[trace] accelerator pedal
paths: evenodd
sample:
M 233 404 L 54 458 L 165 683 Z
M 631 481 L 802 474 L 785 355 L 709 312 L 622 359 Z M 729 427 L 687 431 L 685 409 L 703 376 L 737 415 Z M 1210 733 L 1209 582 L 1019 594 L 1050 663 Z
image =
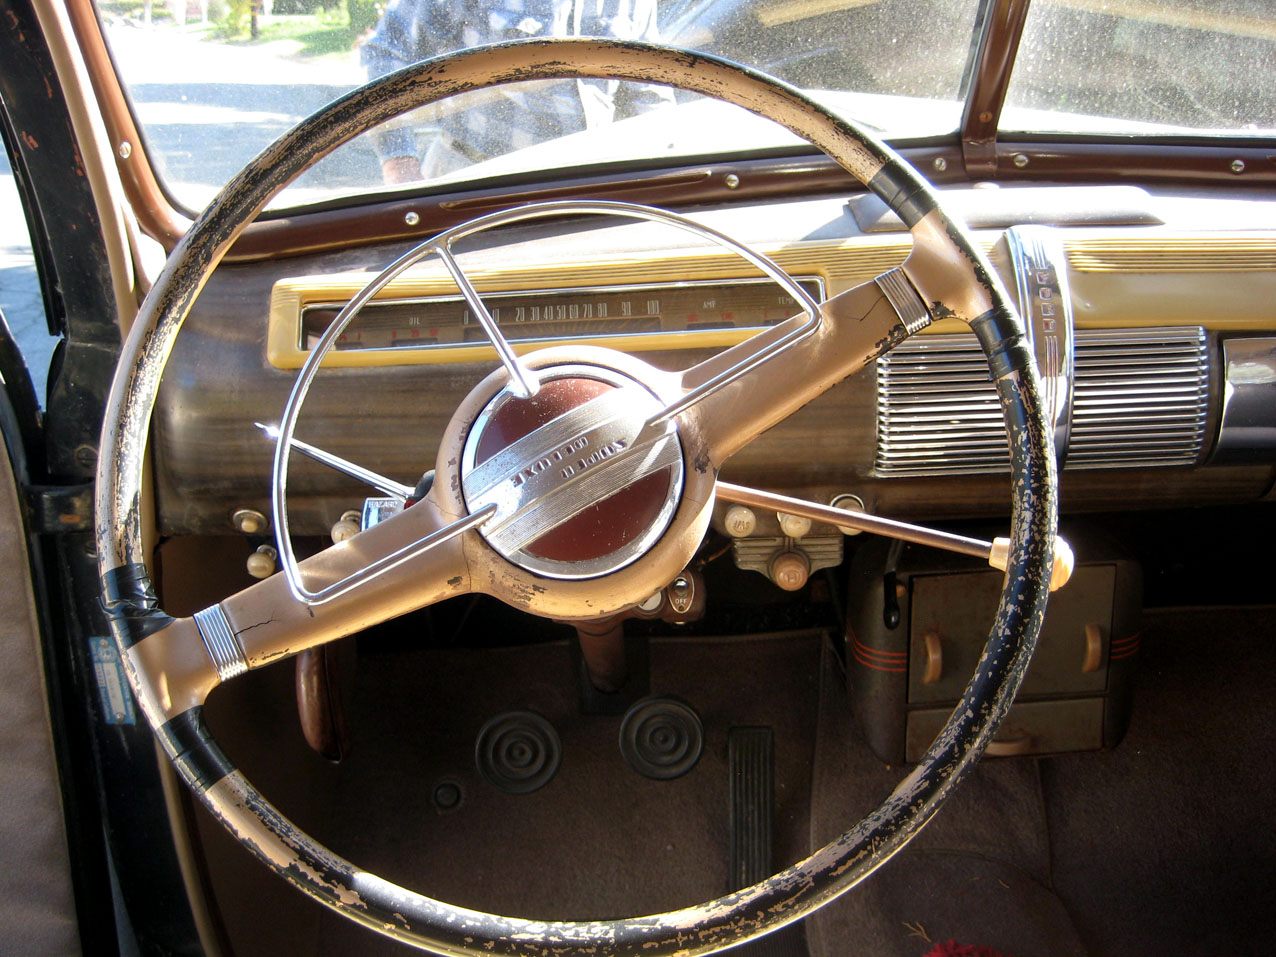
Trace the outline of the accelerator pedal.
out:
M 730 804 L 729 836 L 730 844 L 729 872 L 732 890 L 748 887 L 773 873 L 774 767 L 774 736 L 771 727 L 736 727 L 729 730 L 728 741 Z M 803 924 L 798 922 L 734 950 L 732 954 L 741 957 L 808 957 Z

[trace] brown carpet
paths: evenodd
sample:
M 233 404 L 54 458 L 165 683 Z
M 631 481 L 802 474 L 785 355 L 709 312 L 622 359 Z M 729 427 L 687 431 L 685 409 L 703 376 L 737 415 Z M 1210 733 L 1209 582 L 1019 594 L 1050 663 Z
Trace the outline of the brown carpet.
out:
M 776 734 L 776 848 L 783 862 L 797 860 L 806 850 L 822 636 L 811 632 L 730 640 L 655 639 L 651 647 L 651 692 L 679 697 L 697 709 L 704 726 L 704 753 L 693 771 L 674 781 L 653 781 L 627 766 L 617 745 L 621 717 L 580 715 L 570 654 L 565 643 L 482 651 L 400 651 L 360 654 L 352 689 L 352 757 L 334 767 L 298 749 L 288 675 L 248 675 L 244 691 L 210 703 L 210 725 L 247 774 L 289 815 L 346 858 L 406 886 L 456 903 L 519 916 L 585 918 L 656 912 L 708 899 L 727 892 L 727 732 L 734 726 L 771 726 Z M 220 835 L 203 828 L 221 875 L 219 896 L 239 954 L 266 953 L 279 946 L 336 954 L 397 952 L 397 947 L 306 902 L 246 888 L 261 883 L 235 860 L 243 855 Z M 475 770 L 474 741 L 483 722 L 499 712 L 530 709 L 548 719 L 563 740 L 561 770 L 547 786 L 531 795 L 505 795 L 487 784 Z M 302 937 L 254 937 L 249 928 L 273 912 L 308 928 Z M 439 783 L 458 784 L 464 799 L 456 810 L 438 811 L 431 796 Z
M 1001 759 L 982 762 L 915 840 L 866 881 L 807 921 L 812 955 L 880 955 L 884 957 L 923 957 L 936 943 L 953 939 L 1021 957 L 1085 954 L 1065 907 L 1050 889 L 1050 858 L 1045 827 L 1045 811 L 1035 762 L 1030 759 Z M 812 829 L 813 842 L 823 843 L 840 833 L 888 794 L 907 769 L 882 765 L 870 752 L 849 719 L 842 672 L 832 653 L 826 653 Z
M 903 772 L 872 759 L 851 722 L 839 662 L 815 632 L 737 639 L 655 639 L 651 648 L 651 691 L 681 697 L 699 712 L 705 728 L 705 753 L 693 771 L 676 781 L 649 781 L 626 766 L 616 745 L 620 718 L 580 715 L 570 654 L 562 643 L 493 650 L 403 650 L 404 642 L 365 648 L 348 683 L 354 753 L 342 766 L 328 765 L 304 747 L 295 716 L 290 665 L 248 675 L 210 700 L 210 721 L 233 758 L 289 815 L 351 860 L 420 891 L 464 904 L 525 916 L 584 918 L 648 912 L 704 900 L 727 890 L 726 739 L 733 725 L 771 725 L 776 737 L 777 864 L 789 863 L 841 831 L 888 793 Z M 1276 609 L 1149 612 L 1133 720 L 1125 743 L 1112 752 L 985 762 L 906 851 L 806 924 L 812 957 L 921 955 L 948 938 L 1010 955 L 1250 954 L 1269 951 L 1267 918 L 1276 904 L 1276 840 L 1269 822 L 1276 768 Z M 332 915 L 265 873 L 216 828 L 202 822 L 219 899 L 238 954 L 398 952 L 398 948 Z M 512 709 L 534 709 L 562 736 L 562 768 L 544 789 L 522 797 L 497 792 L 475 772 L 474 737 L 488 717 Z M 437 810 L 431 794 L 444 781 L 459 786 L 464 798 L 456 810 Z
M 1048 805 L 1055 888 L 1070 903 L 1085 942 L 1096 957 L 1154 957 L 1175 953 L 1207 957 L 1272 953 L 1272 914 L 1276 912 L 1276 830 L 1272 826 L 1276 781 L 1276 608 L 1166 609 L 1146 612 L 1134 710 L 1126 740 L 1112 752 L 1071 755 L 1043 761 L 1043 783 Z

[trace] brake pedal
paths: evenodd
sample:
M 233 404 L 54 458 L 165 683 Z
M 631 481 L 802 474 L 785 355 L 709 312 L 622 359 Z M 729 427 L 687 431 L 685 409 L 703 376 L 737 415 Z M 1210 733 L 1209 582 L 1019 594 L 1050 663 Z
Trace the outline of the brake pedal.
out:
M 691 706 L 680 700 L 668 697 L 651 697 L 639 702 L 629 709 L 622 722 L 620 733 L 620 749 L 627 763 L 640 774 L 655 780 L 672 780 L 689 772 L 698 762 L 703 749 L 704 733 L 700 718 Z

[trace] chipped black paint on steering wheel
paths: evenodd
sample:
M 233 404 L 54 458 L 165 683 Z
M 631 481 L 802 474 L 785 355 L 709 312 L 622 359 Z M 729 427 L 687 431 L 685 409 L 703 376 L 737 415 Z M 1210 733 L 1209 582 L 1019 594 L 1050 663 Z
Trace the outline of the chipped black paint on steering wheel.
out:
M 1007 426 L 1013 475 L 1011 551 L 1001 602 L 981 659 L 954 713 L 919 764 L 881 806 L 830 844 L 770 879 L 710 902 L 665 914 L 605 921 L 539 921 L 489 915 L 437 901 L 365 873 L 313 841 L 276 811 L 232 765 L 207 732 L 198 706 L 155 729 L 163 748 L 211 812 L 266 864 L 312 896 L 376 931 L 447 955 L 593 954 L 614 955 L 703 954 L 723 949 L 805 916 L 856 884 L 904 846 L 938 808 L 989 743 L 1020 685 L 1040 630 L 1047 598 L 1056 515 L 1054 464 L 1034 366 L 1020 322 L 963 229 L 945 218 L 944 226 L 953 249 L 969 269 L 969 283 L 984 287 L 995 308 L 970 320 L 990 363 Z M 883 144 L 783 84 L 716 58 L 648 45 L 596 40 L 534 40 L 470 50 L 414 65 L 355 90 L 300 124 L 253 160 L 219 195 L 178 245 L 143 307 L 117 374 L 105 430 L 98 483 L 98 543 L 106 606 L 122 656 L 137 640 L 162 630 L 170 620 L 157 607 L 144 571 L 140 526 L 141 467 L 160 376 L 188 309 L 232 242 L 281 188 L 334 148 L 405 110 L 455 94 L 517 80 L 599 76 L 671 85 L 735 103 L 780 123 L 824 150 L 884 199 L 911 227 L 940 207 L 919 176 Z

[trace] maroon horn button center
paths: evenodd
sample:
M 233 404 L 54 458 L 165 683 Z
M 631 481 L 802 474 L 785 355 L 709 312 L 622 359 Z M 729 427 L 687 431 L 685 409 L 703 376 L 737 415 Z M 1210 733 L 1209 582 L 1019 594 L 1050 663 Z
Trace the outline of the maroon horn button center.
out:
M 670 469 L 664 469 L 637 481 L 597 503 L 525 546 L 524 552 L 546 560 L 565 562 L 582 562 L 606 557 L 631 542 L 657 521 L 670 493 Z M 490 418 L 476 446 L 474 463 L 476 467 L 513 443 L 557 418 L 616 388 L 608 383 L 590 378 L 571 376 L 544 381 L 534 398 L 505 400 Z

